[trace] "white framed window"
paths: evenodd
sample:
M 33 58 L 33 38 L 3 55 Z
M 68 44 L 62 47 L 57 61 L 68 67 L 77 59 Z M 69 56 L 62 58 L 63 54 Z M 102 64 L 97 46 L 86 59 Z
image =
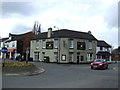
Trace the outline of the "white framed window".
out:
M 36 40 L 36 49 L 39 49 L 39 40 Z
M 88 53 L 87 56 L 87 61 L 93 61 L 93 53 Z
M 54 48 L 58 48 L 58 39 L 55 39 L 54 42 Z
M 41 52 L 34 52 L 34 57 L 35 61 L 39 61 L 39 57 L 40 59 L 39 54 Z
M 42 48 L 46 48 L 46 40 L 43 40 L 42 43 Z
M 4 47 L 9 48 L 9 43 L 5 43 Z
M 62 54 L 62 61 L 66 61 L 66 55 L 64 54 Z
M 54 62 L 57 62 L 58 60 L 58 53 L 56 52 L 54 52 Z
M 69 48 L 73 48 L 74 47 L 74 43 L 73 39 L 70 39 L 69 42 Z
M 70 52 L 69 54 L 69 58 L 70 62 L 73 62 L 73 58 L 74 60 L 73 56 L 73 52 Z
M 92 49 L 92 41 L 88 41 L 88 49 Z

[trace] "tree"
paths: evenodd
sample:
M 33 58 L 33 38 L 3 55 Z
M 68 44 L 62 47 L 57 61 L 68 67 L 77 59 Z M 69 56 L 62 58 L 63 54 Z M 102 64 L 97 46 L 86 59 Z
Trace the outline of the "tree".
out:
M 113 50 L 112 53 L 112 59 L 115 60 L 120 60 L 120 45 L 119 47 Z

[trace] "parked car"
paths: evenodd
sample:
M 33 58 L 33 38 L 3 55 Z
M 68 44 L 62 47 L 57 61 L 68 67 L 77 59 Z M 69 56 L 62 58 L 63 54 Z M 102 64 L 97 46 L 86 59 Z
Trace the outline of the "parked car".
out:
M 20 55 L 16 57 L 16 61 L 17 60 L 21 61 L 21 56 Z
M 91 66 L 91 69 L 108 69 L 108 64 L 106 60 L 104 59 L 96 59 L 95 61 L 94 59 L 94 63 L 93 61 L 90 66 Z

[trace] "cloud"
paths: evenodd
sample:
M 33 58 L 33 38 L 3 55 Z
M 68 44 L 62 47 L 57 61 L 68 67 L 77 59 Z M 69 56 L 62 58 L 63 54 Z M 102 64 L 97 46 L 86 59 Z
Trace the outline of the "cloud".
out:
M 120 45 L 120 2 L 119 0 L 118 7 L 118 29 L 119 41 L 118 40 L 119 43 L 119 47 Z
M 28 19 L 27 21 L 23 18 L 12 17 L 10 18 L 3 18 L 5 19 L 1 18 L 0 19 L 0 26 L 1 30 L 0 35 L 2 37 L 8 37 L 9 33 L 20 33 L 21 32 L 22 33 L 26 31 L 27 33 L 27 31 L 31 31 L 32 29 L 32 24 L 31 26 Z
M 109 29 L 114 28 L 118 28 L 118 3 L 113 3 L 106 11 L 104 18 L 104 19 L 107 24 Z
M 67 28 L 65 29 L 70 29 L 80 31 L 84 31 L 86 32 L 90 30 L 95 37 L 97 37 L 97 39 L 102 39 L 106 40 L 111 43 L 111 42 L 116 44 L 116 41 L 113 41 L 117 38 L 116 37 L 114 38 L 110 35 L 112 34 L 116 35 L 117 29 L 117 3 L 112 2 L 115 0 L 41 0 L 38 2 L 3 2 L 2 5 L 2 10 L 3 14 L 2 21 L 5 23 L 0 22 L 3 25 L 1 26 L 6 32 L 7 33 L 11 32 L 16 33 L 21 33 L 32 29 L 35 20 L 38 21 L 41 23 L 42 31 L 47 31 L 47 28 L 51 27 L 56 26 L 60 29 Z
M 15 26 L 15 28 L 14 26 L 11 32 L 14 33 L 18 34 L 22 33 L 26 33 L 27 32 L 32 31 L 32 28 L 28 26 L 26 26 L 26 25 L 21 23 L 17 23 Z
M 103 9 L 103 6 L 101 9 L 101 3 L 99 2 L 94 2 L 90 3 L 86 2 L 82 2 L 78 0 L 72 1 L 74 0 L 67 1 L 69 0 L 64 1 L 66 2 L 61 1 L 52 3 L 49 8 L 42 12 L 41 11 L 39 15 L 41 15 L 37 17 L 37 21 L 38 19 L 43 24 L 45 25 L 46 23 L 46 26 L 52 26 L 56 25 L 60 27 L 60 28 L 64 28 L 64 27 L 69 29 L 74 28 L 72 29 L 77 29 L 77 30 L 79 29 L 81 25 L 87 21 L 88 22 L 92 22 L 87 20 L 89 20 L 89 18 L 90 18 L 94 16 L 95 16 L 95 17 L 100 15 L 100 11 L 104 10 Z
M 29 16 L 34 14 L 36 10 L 35 11 L 35 6 L 34 8 L 31 2 L 2 2 L 2 15 L 4 16 L 8 16 L 12 14 L 19 14 L 25 16 Z
M 16 23 L 22 21 L 20 19 L 16 18 L 8 18 L 10 19 L 6 18 L 8 19 L 0 19 L 0 27 L 1 29 L 0 36 L 4 37 L 9 35 L 8 34 L 12 31 L 13 27 Z

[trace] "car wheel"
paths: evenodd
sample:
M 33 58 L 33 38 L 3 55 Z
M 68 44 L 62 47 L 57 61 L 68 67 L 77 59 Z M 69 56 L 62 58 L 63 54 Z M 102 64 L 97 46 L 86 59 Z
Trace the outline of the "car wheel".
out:
M 106 69 L 108 69 L 108 65 L 107 64 Z
M 90 68 L 93 69 L 93 67 Z

